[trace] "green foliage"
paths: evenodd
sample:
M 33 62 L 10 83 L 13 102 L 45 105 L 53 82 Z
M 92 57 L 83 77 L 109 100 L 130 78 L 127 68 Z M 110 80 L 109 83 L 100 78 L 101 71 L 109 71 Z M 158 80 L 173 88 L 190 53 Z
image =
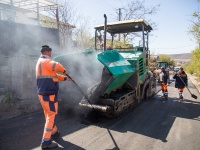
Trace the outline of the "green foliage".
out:
M 2 95 L 0 99 L 0 103 L 7 103 L 14 102 L 19 99 L 16 97 L 17 96 L 8 91 L 0 91 L 1 96 Z
M 192 51 L 191 59 L 191 63 L 186 67 L 186 71 L 192 74 L 194 73 L 198 76 L 200 77 L 200 59 L 199 61 L 200 57 L 200 48 L 196 48 L 196 49 Z
M 10 93 L 8 92 L 6 92 L 3 97 L 1 102 L 4 103 L 6 103 L 10 101 L 11 97 Z
M 127 49 L 125 48 L 129 49 L 133 49 L 133 45 L 131 44 L 127 44 L 126 42 L 122 42 L 117 40 L 114 40 L 113 42 L 113 46 L 114 50 L 116 47 L 116 49 L 120 48 L 124 48 Z M 112 41 L 108 39 L 106 42 L 106 44 L 111 46 L 111 43 Z
M 167 64 L 169 65 L 173 65 L 174 66 L 175 65 L 175 61 L 168 55 L 161 54 L 160 56 L 159 54 L 159 60 L 157 61 L 161 61 L 169 63 Z
M 195 66 L 194 64 L 191 64 L 186 67 L 186 71 L 191 74 L 194 74 Z
M 200 48 L 200 12 L 198 11 L 197 11 L 193 13 L 192 16 L 192 24 L 189 30 L 189 32 L 193 37 L 195 39 L 199 46 Z M 197 1 L 200 2 L 200 0 Z

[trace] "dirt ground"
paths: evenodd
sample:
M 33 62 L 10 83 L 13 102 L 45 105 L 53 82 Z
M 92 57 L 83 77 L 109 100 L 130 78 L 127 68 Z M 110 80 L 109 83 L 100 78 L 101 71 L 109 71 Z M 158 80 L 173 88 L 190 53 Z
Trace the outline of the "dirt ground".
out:
M 200 82 L 196 79 L 198 78 L 193 75 L 189 74 L 187 74 L 189 78 L 195 86 L 199 92 L 200 94 Z
M 10 102 L 4 103 L 0 103 L 0 120 L 3 120 L 11 118 L 17 116 L 33 112 L 38 110 L 41 109 L 41 104 L 40 106 L 39 100 L 37 104 L 35 103 L 30 104 L 30 101 L 16 101 L 18 102 L 10 100 Z M 188 74 L 188 76 L 191 81 L 196 87 L 200 94 L 200 82 L 198 82 L 196 77 L 193 75 Z

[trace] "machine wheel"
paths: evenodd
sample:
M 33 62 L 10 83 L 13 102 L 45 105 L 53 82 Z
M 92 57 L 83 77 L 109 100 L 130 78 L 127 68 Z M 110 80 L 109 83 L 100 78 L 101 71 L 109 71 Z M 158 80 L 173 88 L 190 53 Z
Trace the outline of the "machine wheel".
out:
M 149 99 L 149 90 L 148 92 L 149 88 L 149 83 L 145 88 L 144 92 L 145 90 L 144 99 L 147 100 Z
M 89 99 L 92 103 L 96 103 L 94 102 L 98 101 L 99 97 L 99 95 L 97 91 L 96 90 L 97 88 L 100 84 L 100 82 L 97 83 L 91 87 L 89 89 L 88 87 L 87 94 Z

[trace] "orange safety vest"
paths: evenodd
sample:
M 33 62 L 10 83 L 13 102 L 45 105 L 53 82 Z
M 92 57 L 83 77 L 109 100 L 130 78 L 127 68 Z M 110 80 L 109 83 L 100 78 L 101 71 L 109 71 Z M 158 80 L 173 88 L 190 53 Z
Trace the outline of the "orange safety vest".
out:
M 66 70 L 60 63 L 56 62 L 55 61 L 50 59 L 51 58 L 45 55 L 41 55 L 41 56 L 38 60 L 36 66 L 36 71 L 37 87 L 37 91 L 39 95 L 48 95 L 57 94 L 57 93 L 59 89 L 59 85 L 58 81 L 61 80 L 66 80 L 66 77 L 62 75 L 56 73 L 58 72 L 65 73 L 66 71 Z

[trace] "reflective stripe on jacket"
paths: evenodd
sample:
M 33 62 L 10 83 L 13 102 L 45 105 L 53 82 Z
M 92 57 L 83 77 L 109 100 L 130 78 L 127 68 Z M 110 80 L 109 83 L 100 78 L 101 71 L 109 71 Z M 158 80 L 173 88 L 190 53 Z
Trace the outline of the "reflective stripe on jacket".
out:
M 61 80 L 66 80 L 66 77 L 62 75 L 56 73 L 58 72 L 65 73 L 66 71 L 64 67 L 61 64 L 50 59 L 51 58 L 45 55 L 41 55 L 41 56 L 38 60 L 36 66 L 36 70 L 37 86 L 37 90 L 38 94 L 45 95 L 57 94 L 59 88 L 59 84 L 58 81 Z

